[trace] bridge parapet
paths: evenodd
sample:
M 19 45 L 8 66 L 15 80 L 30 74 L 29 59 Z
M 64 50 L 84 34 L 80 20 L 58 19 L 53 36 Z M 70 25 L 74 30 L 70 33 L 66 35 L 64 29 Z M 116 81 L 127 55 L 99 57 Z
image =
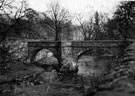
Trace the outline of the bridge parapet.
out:
M 28 47 L 48 47 L 46 46 L 51 47 L 58 47 L 56 46 L 61 45 L 61 42 L 59 41 L 50 41 L 52 42 L 48 41 L 29 41 L 28 43 Z
M 91 40 L 89 41 L 78 41 L 80 42 L 76 41 L 72 41 L 72 47 L 118 47 L 118 46 L 123 44 L 126 43 L 132 42 L 132 41 L 118 40 Z
M 60 45 L 59 48 L 60 46 L 63 47 L 95 47 L 93 46 L 98 47 L 117 47 L 119 45 L 126 43 L 130 43 L 135 42 L 135 40 L 126 40 L 128 41 L 122 40 L 96 40 L 82 41 L 43 41 L 37 40 L 39 41 L 36 40 L 34 41 L 28 41 L 28 47 L 40 47 L 38 46 L 43 47 L 47 47 L 45 46 L 54 47 Z

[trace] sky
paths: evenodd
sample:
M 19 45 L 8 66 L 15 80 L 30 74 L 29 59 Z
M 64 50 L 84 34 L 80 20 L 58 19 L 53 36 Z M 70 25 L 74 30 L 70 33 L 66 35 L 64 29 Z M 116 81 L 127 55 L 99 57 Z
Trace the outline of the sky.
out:
M 119 3 L 119 2 L 123 0 L 58 0 L 57 1 L 59 1 L 60 5 L 71 12 L 71 14 L 82 14 L 82 17 L 83 15 L 86 19 L 87 18 L 96 11 L 103 12 L 101 13 L 106 13 L 110 16 L 108 17 L 111 17 L 116 8 L 116 7 Z M 49 2 L 56 1 L 57 0 L 29 0 L 28 0 L 29 6 L 30 7 L 36 10 L 41 12 L 45 12 L 47 8 L 47 6 L 51 3 Z

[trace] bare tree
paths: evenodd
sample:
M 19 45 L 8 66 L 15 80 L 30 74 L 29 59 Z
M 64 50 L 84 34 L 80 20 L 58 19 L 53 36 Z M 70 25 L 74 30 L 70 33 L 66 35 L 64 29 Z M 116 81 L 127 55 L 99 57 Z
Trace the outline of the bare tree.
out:
M 68 11 L 60 6 L 58 2 L 54 2 L 50 3 L 50 4 L 47 11 L 47 16 L 51 19 L 51 23 L 48 23 L 48 27 L 49 25 L 51 29 L 52 29 L 55 36 L 55 40 L 60 40 L 61 38 L 62 31 L 66 28 L 71 25 L 71 21 L 72 19 L 70 14 L 69 11 Z
M 0 23 L 3 24 L 9 25 L 6 27 L 8 28 L 3 28 L 5 29 L 1 32 L 0 33 L 2 37 L 1 36 L 0 42 L 2 42 L 6 37 L 11 28 L 12 28 L 18 23 L 20 23 L 18 21 L 22 18 L 24 17 L 26 6 L 26 4 L 27 6 L 26 1 L 22 0 L 23 1 L 11 0 L 1 0 L 0 3 L 0 8 L 1 16 L 2 14 L 5 18 L 6 17 L 7 22 L 6 23 L 1 21 Z
M 83 36 L 84 36 L 84 40 L 88 40 L 93 39 L 91 40 L 96 39 L 102 39 L 100 38 L 101 34 L 105 32 L 104 25 L 107 19 L 107 18 L 106 14 L 100 14 L 97 12 L 95 12 L 94 16 L 91 16 L 87 22 L 85 21 L 83 21 L 83 17 L 80 15 L 78 15 L 77 19 L 79 23 L 82 30 Z
M 77 21 L 78 21 L 82 30 L 82 33 L 84 37 L 84 40 L 88 40 L 92 39 L 93 30 L 94 26 L 93 22 L 93 18 L 89 18 L 91 19 L 87 22 L 85 21 L 83 21 L 83 17 L 79 14 L 77 17 Z

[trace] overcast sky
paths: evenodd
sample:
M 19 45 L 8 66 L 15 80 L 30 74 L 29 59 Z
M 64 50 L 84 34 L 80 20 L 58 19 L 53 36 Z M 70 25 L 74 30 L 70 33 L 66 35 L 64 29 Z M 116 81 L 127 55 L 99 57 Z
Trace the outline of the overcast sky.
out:
M 87 19 L 88 15 L 91 15 L 89 14 L 94 13 L 94 11 L 97 11 L 95 10 L 102 12 L 110 14 L 108 15 L 111 16 L 113 12 L 114 12 L 116 7 L 119 3 L 119 2 L 123 0 L 56 0 L 59 1 L 60 5 L 67 9 L 73 14 L 80 13 L 86 17 Z M 47 5 L 52 1 L 57 1 L 55 0 L 28 0 L 29 6 L 30 7 L 38 11 L 45 12 L 46 8 L 47 10 Z

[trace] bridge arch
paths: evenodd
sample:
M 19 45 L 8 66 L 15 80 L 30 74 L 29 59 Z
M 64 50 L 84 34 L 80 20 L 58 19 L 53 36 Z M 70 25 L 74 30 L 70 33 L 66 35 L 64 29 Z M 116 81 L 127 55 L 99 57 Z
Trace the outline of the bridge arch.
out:
M 82 74 L 91 74 L 90 71 L 91 70 L 95 70 L 103 72 L 103 71 L 108 70 L 110 69 L 112 65 L 115 61 L 115 55 L 111 53 L 109 49 L 104 50 L 104 48 L 100 48 L 94 49 L 96 48 L 92 48 L 90 49 L 84 50 L 79 53 L 76 58 L 77 58 L 76 60 L 79 70 L 79 72 L 77 73 Z M 102 52 L 101 54 L 97 52 L 101 51 Z M 105 54 L 102 54 L 103 53 Z
M 81 51 L 77 53 L 76 58 L 76 62 L 78 62 L 78 61 L 81 57 L 82 56 L 87 53 L 89 52 L 89 54 L 92 54 L 88 56 L 92 56 L 94 53 L 96 56 L 100 56 L 104 54 L 108 54 L 111 55 L 112 53 L 110 49 L 106 48 L 107 49 L 103 48 L 95 48 L 97 49 L 93 48 L 91 48 L 84 50 L 79 50 Z M 113 55 L 114 55 L 114 54 L 113 53 Z
M 90 52 L 94 49 L 88 49 L 90 50 L 83 51 L 78 54 L 76 59 L 77 63 L 78 61 L 81 57 L 81 55 L 82 57 L 85 53 Z
M 41 51 L 42 53 L 40 54 L 46 54 L 47 55 L 48 51 L 50 53 L 52 53 L 53 57 L 57 59 L 57 61 L 58 63 L 58 58 L 56 56 L 56 55 L 52 50 L 44 48 L 40 48 L 42 49 L 38 49 L 34 51 L 31 58 L 31 62 L 37 62 L 35 61 L 36 59 L 36 58 Z M 44 58 L 43 57 L 42 55 L 40 59 Z M 47 52 L 47 53 L 46 53 L 46 52 Z
M 29 52 L 30 57 L 29 60 L 30 58 L 30 63 L 34 63 L 35 58 L 37 54 L 40 50 L 43 50 L 40 48 L 38 49 L 36 49 L 31 52 L 32 53 Z
M 30 48 L 29 52 L 28 50 L 29 54 L 28 52 L 29 56 L 30 63 L 34 63 L 36 61 L 34 61 L 36 57 L 39 52 L 45 49 L 54 54 L 52 55 L 57 59 L 59 66 L 61 63 L 60 58 L 58 58 L 58 54 L 55 48 L 43 48 L 45 47 L 41 48 L 36 48 L 32 47 L 34 48 Z

